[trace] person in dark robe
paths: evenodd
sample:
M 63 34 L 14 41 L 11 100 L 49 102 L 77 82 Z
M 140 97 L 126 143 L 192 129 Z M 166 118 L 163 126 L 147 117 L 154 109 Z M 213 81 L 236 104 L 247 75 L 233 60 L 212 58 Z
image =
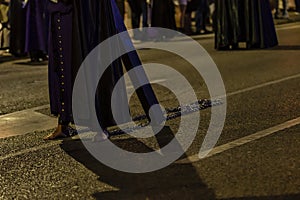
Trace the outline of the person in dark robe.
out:
M 151 26 L 154 27 L 160 27 L 169 29 L 176 30 L 175 15 L 175 7 L 173 1 L 173 0 L 153 0 L 152 11 Z
M 50 25 L 49 30 L 48 57 L 49 55 L 48 72 L 48 79 L 50 98 L 50 106 L 51 114 L 58 116 L 58 125 L 55 131 L 51 134 L 45 137 L 46 140 L 69 136 L 69 123 L 73 120 L 72 115 L 71 101 L 72 95 L 72 65 L 73 67 L 72 58 L 72 19 L 72 5 L 71 1 L 50 1 L 47 6 L 49 14 Z
M 235 49 L 239 47 L 238 44 L 240 42 L 246 42 L 246 48 L 267 48 L 275 46 L 278 44 L 276 33 L 271 11 L 270 4 L 269 0 L 229 0 L 225 1 L 221 0 L 216 0 L 215 21 L 215 48 L 220 50 Z
M 30 54 L 31 62 L 35 63 L 36 62 L 41 62 L 47 60 L 47 40 L 48 40 L 47 36 L 48 28 L 47 30 L 48 24 L 48 17 L 46 11 L 46 4 L 48 0 L 28 0 L 24 8 L 26 11 L 26 23 L 25 46 L 25 52 Z
M 10 45 L 9 50 L 12 55 L 17 56 L 25 56 L 25 41 L 26 21 L 26 13 L 23 7 L 22 1 L 18 0 L 10 0 L 9 22 L 10 24 Z
M 118 33 L 126 31 L 123 20 L 115 1 L 109 0 L 49 0 L 48 9 L 50 18 L 49 45 L 49 83 L 50 105 L 51 113 L 58 116 L 58 125 L 55 131 L 44 138 L 46 140 L 69 136 L 72 130 L 69 125 L 73 122 L 72 107 L 72 91 L 77 73 L 83 61 L 96 46 L 106 39 Z M 98 133 L 101 139 L 108 139 L 108 133 L 107 128 L 116 124 L 112 115 L 111 107 L 112 91 L 118 80 L 123 75 L 123 71 L 120 59 L 116 59 L 104 73 L 98 84 L 98 88 L 95 95 L 95 106 L 98 120 L 103 132 Z M 151 106 L 158 103 L 150 84 L 138 88 L 137 93 L 139 98 L 145 111 L 148 111 Z M 127 71 L 136 66 L 140 66 L 141 62 L 135 50 L 122 56 L 122 60 Z M 98 129 L 89 124 L 90 119 L 88 118 L 82 121 L 80 125 L 89 127 L 93 131 Z M 126 94 L 119 97 L 127 102 Z

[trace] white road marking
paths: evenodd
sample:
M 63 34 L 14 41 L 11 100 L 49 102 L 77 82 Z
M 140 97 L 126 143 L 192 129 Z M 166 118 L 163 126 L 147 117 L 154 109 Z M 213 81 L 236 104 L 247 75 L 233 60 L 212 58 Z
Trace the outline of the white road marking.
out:
M 300 25 L 291 25 L 293 26 L 289 26 L 279 27 L 275 29 L 277 30 L 284 30 L 295 29 L 299 29 L 300 27 Z
M 262 138 L 268 136 L 272 134 L 292 127 L 300 124 L 300 117 L 297 118 L 293 119 L 267 129 L 258 132 L 233 141 L 216 147 L 211 150 L 212 151 L 208 150 L 210 152 L 203 158 L 201 155 L 197 154 L 190 156 L 187 158 L 182 159 L 176 162 L 176 163 L 180 164 L 184 164 L 196 162 L 202 159 L 210 157 L 223 152 L 231 149 L 251 142 Z M 204 155 L 208 152 L 202 152 L 203 156 Z
M 258 89 L 263 87 L 276 84 L 282 82 L 293 79 L 300 78 L 300 74 L 296 74 L 291 76 L 290 76 L 280 79 L 264 83 L 254 86 L 253 86 L 243 89 L 233 92 L 227 93 L 226 95 L 227 97 L 243 93 Z

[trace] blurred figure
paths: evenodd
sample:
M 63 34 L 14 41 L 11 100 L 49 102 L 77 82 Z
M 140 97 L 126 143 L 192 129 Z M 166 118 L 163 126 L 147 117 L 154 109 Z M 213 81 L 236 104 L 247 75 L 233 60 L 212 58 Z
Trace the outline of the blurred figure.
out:
M 210 10 L 208 0 L 198 0 L 199 2 L 198 6 L 197 7 L 195 19 L 196 23 L 196 34 L 205 34 L 212 33 L 212 31 L 207 30 L 206 26 L 208 19 L 209 21 L 210 14 Z
M 1 54 L 5 52 L 9 47 L 9 38 L 10 30 L 8 18 L 9 6 L 9 0 L 1 0 L 0 3 L 0 44 Z
M 287 0 L 281 0 L 282 2 L 283 9 L 282 12 L 282 18 L 286 19 L 289 18 L 287 4 L 288 3 Z M 275 0 L 275 19 L 277 19 L 281 18 L 280 16 L 279 1 L 280 0 Z
M 300 0 L 295 0 L 296 12 L 299 13 L 300 13 Z
M 140 21 L 142 15 L 142 27 L 148 27 L 148 21 L 147 4 L 146 0 L 128 0 L 129 5 L 131 9 L 131 21 L 132 29 L 134 29 L 140 28 Z M 133 39 L 141 39 L 142 36 L 140 31 L 136 30 L 135 29 Z
M 276 46 L 278 43 L 269 0 L 245 0 L 241 1 L 233 0 L 216 0 L 215 2 L 216 6 L 215 15 L 216 22 L 215 27 L 215 48 L 219 50 L 223 50 L 234 49 L 239 48 L 239 42 L 246 42 L 246 48 L 266 48 Z
M 176 30 L 175 15 L 175 7 L 173 1 L 174 0 L 153 0 L 152 14 L 151 25 L 153 27 L 159 27 L 171 29 Z
M 180 26 L 179 30 L 182 32 L 184 32 L 185 22 L 186 9 L 187 9 L 188 0 L 178 0 L 179 4 L 180 12 Z
M 188 1 L 185 18 L 185 33 L 188 35 L 199 34 L 203 34 L 212 33 L 211 31 L 207 30 L 206 26 L 208 21 L 209 21 L 210 13 L 209 3 L 208 0 L 190 0 L 192 1 Z M 192 12 L 196 12 L 195 16 L 196 28 L 196 32 L 193 32 L 191 26 L 191 18 Z
M 47 30 L 48 24 L 48 17 L 46 13 L 46 4 L 48 0 L 28 0 L 24 7 L 26 11 L 26 23 L 25 46 L 25 52 L 30 54 L 31 62 L 34 63 L 38 63 L 47 60 L 47 38 L 48 28 Z
M 202 0 L 189 0 L 187 6 L 185 16 L 184 29 L 184 33 L 188 35 L 192 35 L 193 33 L 191 26 L 191 22 L 192 20 L 191 18 L 192 12 L 196 11 L 200 5 L 200 1 Z
M 25 56 L 25 41 L 26 21 L 26 13 L 23 7 L 22 1 L 18 0 L 10 0 L 9 23 L 10 21 L 10 45 L 9 49 L 11 54 L 15 56 Z

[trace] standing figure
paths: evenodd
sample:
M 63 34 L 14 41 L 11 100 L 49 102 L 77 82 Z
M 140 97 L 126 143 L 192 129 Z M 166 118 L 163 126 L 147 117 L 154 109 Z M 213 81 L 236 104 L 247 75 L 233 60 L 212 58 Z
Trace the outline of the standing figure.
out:
M 1 51 L 0 55 L 3 51 L 1 50 L 7 50 L 9 47 L 9 38 L 10 30 L 8 18 L 9 8 L 9 0 L 1 0 L 0 3 L 0 47 Z
M 26 21 L 26 13 L 23 7 L 22 1 L 18 0 L 10 0 L 9 23 L 10 21 L 10 47 L 9 49 L 11 54 L 15 56 L 24 56 L 25 54 L 25 41 Z
M 142 27 L 148 27 L 148 17 L 147 8 L 147 4 L 146 0 L 128 0 L 129 5 L 131 9 L 131 21 L 132 29 L 136 29 L 140 27 L 140 21 L 142 15 Z M 141 39 L 141 34 L 139 31 L 135 30 L 134 33 L 133 38 L 136 39 Z
M 46 4 L 48 0 L 28 0 L 24 8 L 26 9 L 26 23 L 25 46 L 25 52 L 30 54 L 31 61 L 33 63 L 47 60 L 47 49 L 48 17 L 46 11 Z
M 212 33 L 211 31 L 207 30 L 206 25 L 207 22 L 209 18 L 210 14 L 210 10 L 208 0 L 198 0 L 199 2 L 196 12 L 195 20 L 196 22 L 196 34 L 205 34 Z
M 49 135 L 45 137 L 46 140 L 70 136 L 74 130 L 69 125 L 73 122 L 72 107 L 72 95 L 75 79 L 78 71 L 83 61 L 96 46 L 113 35 L 126 31 L 123 20 L 115 1 L 111 0 L 50 0 L 48 6 L 50 20 L 49 43 L 49 82 L 50 104 L 51 113 L 58 116 L 58 125 L 55 131 Z M 94 97 L 91 101 L 88 98 L 87 102 L 95 102 L 95 105 L 87 105 L 87 109 L 96 109 L 98 121 L 103 131 L 99 132 L 96 124 L 92 122 L 90 116 L 83 115 L 79 125 L 88 127 L 93 131 L 98 131 L 98 139 L 108 139 L 108 133 L 107 128 L 116 124 L 112 115 L 111 106 L 112 92 L 117 82 L 123 74 L 121 58 L 127 71 L 142 64 L 141 63 L 135 50 L 112 62 L 110 66 L 104 73 L 100 80 Z M 150 85 L 149 84 L 138 89 L 137 92 L 139 98 L 145 111 L 148 111 L 151 106 L 159 103 L 158 102 Z M 127 103 L 126 89 L 124 86 L 123 93 L 118 96 L 121 101 Z M 83 93 L 84 92 L 90 93 L 90 89 L 86 83 Z M 124 41 L 124 44 L 128 44 L 128 41 Z M 93 74 L 93 71 L 86 73 Z M 84 94 L 81 98 L 86 98 Z M 118 49 L 113 50 L 118 52 Z M 104 67 L 100 65 L 99 68 Z
M 58 126 L 54 132 L 44 138 L 45 140 L 61 137 L 66 137 L 70 135 L 70 131 L 71 129 L 69 125 L 73 120 L 72 115 L 72 77 L 76 70 L 72 62 L 72 20 L 72 1 L 59 1 L 51 0 L 48 3 L 48 8 L 50 24 L 49 29 L 49 42 L 48 47 L 49 49 L 48 54 L 49 58 L 48 69 L 48 78 L 50 101 L 50 109 L 52 114 L 58 117 Z
M 269 0 L 229 0 L 225 1 L 221 0 L 216 0 L 215 21 L 215 48 L 221 50 L 234 49 L 238 48 L 240 42 L 245 42 L 247 48 L 266 48 L 276 46 L 278 43 L 271 11 Z
M 288 4 L 287 0 L 281 0 L 282 2 L 283 9 L 282 14 L 282 18 L 286 19 L 289 18 L 288 9 L 287 3 Z M 280 0 L 275 0 L 275 19 L 279 19 L 280 17 L 279 1 Z
M 171 29 L 176 30 L 175 15 L 175 7 L 173 1 L 174 0 L 153 0 L 152 11 L 151 27 L 159 27 Z
M 186 12 L 188 1 L 189 0 L 179 0 L 180 16 L 180 26 L 179 30 L 183 32 L 186 32 L 184 31 L 185 25 L 185 18 Z

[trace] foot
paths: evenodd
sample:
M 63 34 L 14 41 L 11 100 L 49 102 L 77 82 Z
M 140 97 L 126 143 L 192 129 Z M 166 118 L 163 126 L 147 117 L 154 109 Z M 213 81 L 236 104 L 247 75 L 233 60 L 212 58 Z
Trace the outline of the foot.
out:
M 58 126 L 54 132 L 50 134 L 45 137 L 44 136 L 44 140 L 52 140 L 60 138 L 65 138 L 69 136 L 67 135 L 69 134 L 65 133 L 65 131 L 67 128 L 67 126 L 62 125 L 58 125 Z
M 109 139 L 109 132 L 106 130 L 102 131 L 104 132 L 96 132 L 98 133 L 94 136 L 93 141 L 94 142 L 101 142 L 105 141 Z

